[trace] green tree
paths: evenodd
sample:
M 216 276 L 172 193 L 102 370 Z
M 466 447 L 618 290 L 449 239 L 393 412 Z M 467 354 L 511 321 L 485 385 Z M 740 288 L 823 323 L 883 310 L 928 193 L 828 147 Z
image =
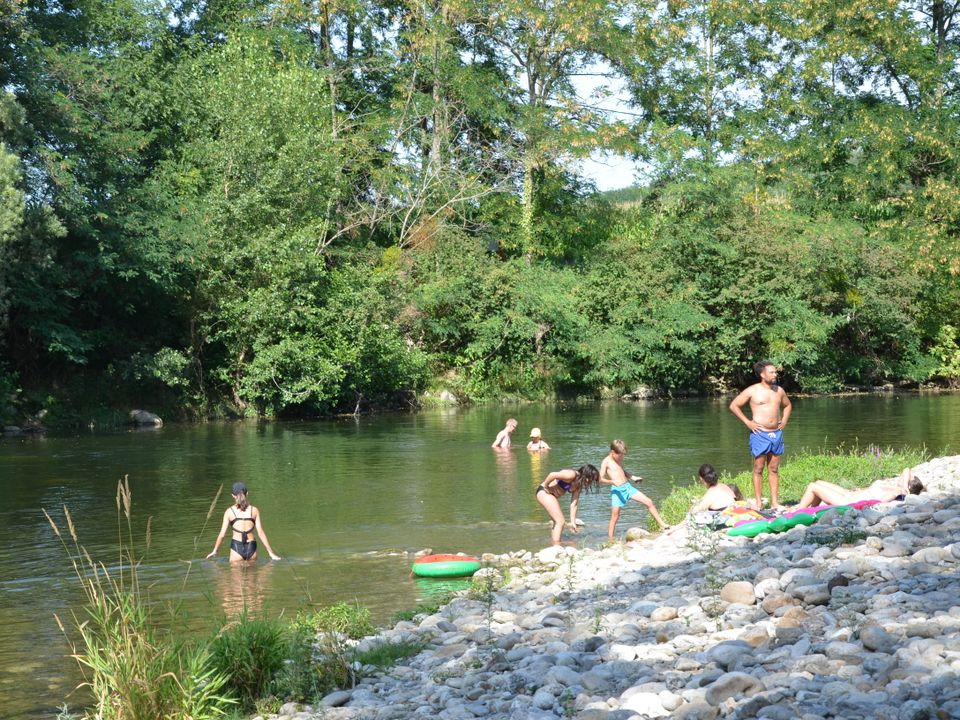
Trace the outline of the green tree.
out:
M 286 32 L 240 29 L 225 45 L 200 54 L 194 63 L 187 64 L 177 82 L 192 108 L 184 134 L 191 139 L 165 161 L 155 181 L 159 192 L 169 198 L 178 222 L 162 229 L 187 240 L 188 262 L 197 268 L 192 310 L 194 321 L 189 353 L 199 388 L 205 378 L 214 380 L 214 401 L 222 388 L 237 413 L 276 414 L 291 406 L 314 412 L 335 407 L 346 397 L 353 407 L 357 397 L 380 397 L 420 381 L 420 363 L 383 318 L 390 317 L 389 307 L 371 265 L 366 274 L 330 267 L 351 257 L 347 247 L 363 248 L 363 241 L 355 238 L 341 248 L 329 247 L 331 230 L 349 220 L 330 211 L 344 197 L 364 191 L 372 157 L 379 158 L 379 128 L 332 132 L 327 79 L 313 66 L 313 51 L 299 36 Z M 367 343 L 359 341 L 363 332 L 373 332 Z
M 11 52 L 17 59 L 7 76 L 25 116 L 18 152 L 24 160 L 23 187 L 31 202 L 53 210 L 65 232 L 59 234 L 33 233 L 30 247 L 22 247 L 12 296 L 11 361 L 23 371 L 71 385 L 71 376 L 88 372 L 94 378 L 156 340 L 144 337 L 142 327 L 149 326 L 160 339 L 175 326 L 177 284 L 181 275 L 175 247 L 159 245 L 144 223 L 153 199 L 142 195 L 143 184 L 164 142 L 160 129 L 168 115 L 164 89 L 167 25 L 160 9 L 132 0 L 105 3 L 94 0 L 55 4 L 26 1 L 19 3 L 18 28 Z
M 476 11 L 478 31 L 499 49 L 500 60 L 515 84 L 508 92 L 517 105 L 515 129 L 520 138 L 521 214 L 515 248 L 527 258 L 561 254 L 554 248 L 544 246 L 538 227 L 542 218 L 550 214 L 540 208 L 542 199 L 549 203 L 550 191 L 567 172 L 560 169 L 565 161 L 585 157 L 597 149 L 616 147 L 627 139 L 627 127 L 622 123 L 613 121 L 579 97 L 574 81 L 575 75 L 596 73 L 593 68 L 615 52 L 622 52 L 627 38 L 617 23 L 620 4 L 590 0 L 554 3 L 550 0 L 510 0 L 504 3 L 479 4 Z

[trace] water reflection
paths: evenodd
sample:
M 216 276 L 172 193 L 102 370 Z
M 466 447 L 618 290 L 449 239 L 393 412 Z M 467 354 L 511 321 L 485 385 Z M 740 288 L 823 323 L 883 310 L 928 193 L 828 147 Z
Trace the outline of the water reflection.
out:
M 236 562 L 215 562 L 214 581 L 217 587 L 217 595 L 224 613 L 228 619 L 244 615 L 258 616 L 264 609 L 265 590 L 270 588 L 270 577 L 274 570 L 275 562 L 240 563 Z
M 472 584 L 472 580 L 468 578 L 447 579 L 414 577 L 413 581 L 416 587 L 418 600 L 429 600 L 441 598 L 445 595 L 458 591 L 470 588 Z
M 530 460 L 530 464 L 532 480 L 530 487 L 535 488 L 542 480 L 545 474 L 543 468 L 544 464 L 543 455 L 544 457 L 544 452 L 539 451 L 529 452 Z
M 508 448 L 492 448 L 495 460 L 496 483 L 498 490 L 502 493 L 509 493 L 516 487 L 517 471 L 517 459 L 512 449 Z

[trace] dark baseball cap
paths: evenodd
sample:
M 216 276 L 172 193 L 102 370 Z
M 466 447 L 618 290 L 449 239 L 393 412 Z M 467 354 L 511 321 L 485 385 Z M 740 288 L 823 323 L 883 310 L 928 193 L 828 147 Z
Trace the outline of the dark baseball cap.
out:
M 248 493 L 247 486 L 242 482 L 235 482 L 232 487 L 232 495 L 244 494 Z

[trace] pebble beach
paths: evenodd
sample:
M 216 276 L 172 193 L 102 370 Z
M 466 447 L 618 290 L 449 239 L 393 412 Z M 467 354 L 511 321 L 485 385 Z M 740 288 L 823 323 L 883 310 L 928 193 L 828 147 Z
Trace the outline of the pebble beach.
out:
M 390 720 L 406 718 L 546 720 L 556 718 L 590 720 L 754 718 L 819 720 L 829 718 L 904 720 L 960 718 L 960 470 L 960 456 L 934 459 L 913 468 L 928 489 L 920 495 L 843 514 L 831 510 L 814 525 L 750 539 L 681 528 L 669 535 L 653 535 L 598 550 L 566 546 L 486 556 L 473 591 L 455 599 L 434 614 L 417 616 L 360 641 L 361 649 L 384 643 L 420 643 L 425 649 L 384 671 L 368 674 L 355 687 L 330 693 L 315 706 L 288 703 L 270 720 Z

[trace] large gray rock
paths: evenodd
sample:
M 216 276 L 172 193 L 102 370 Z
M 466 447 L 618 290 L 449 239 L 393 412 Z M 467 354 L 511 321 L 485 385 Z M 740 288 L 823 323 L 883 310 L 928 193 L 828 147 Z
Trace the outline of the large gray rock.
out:
M 548 672 L 547 677 L 548 682 L 555 682 L 567 687 L 581 684 L 581 674 L 567 667 L 559 665 L 553 668 Z
M 452 393 L 448 390 L 444 389 L 439 393 L 438 398 L 440 402 L 447 404 L 454 405 L 458 405 L 459 401 L 457 397 Z
M 727 699 L 740 695 L 749 696 L 761 691 L 763 687 L 760 681 L 751 675 L 741 672 L 729 672 L 719 678 L 707 688 L 705 699 L 709 704 L 717 706 Z
M 552 692 L 545 688 L 540 688 L 533 694 L 533 705 L 538 708 L 546 710 L 553 708 L 555 701 L 555 697 Z
M 713 720 L 718 716 L 719 709 L 704 702 L 697 702 L 684 705 L 677 709 L 671 717 L 675 720 Z
M 342 706 L 350 700 L 352 695 L 351 691 L 343 691 L 342 690 L 332 692 L 323 697 L 320 702 L 320 706 L 327 708 Z
M 726 670 L 730 670 L 737 662 L 741 657 L 751 655 L 754 649 L 750 644 L 744 641 L 736 640 L 721 642 L 709 649 L 706 653 L 707 658 L 721 667 Z
M 881 555 L 885 557 L 902 557 L 910 554 L 911 547 L 905 543 L 890 539 L 891 540 L 884 540 Z
M 897 643 L 896 638 L 891 635 L 883 628 L 877 624 L 873 623 L 867 623 L 860 631 L 859 639 L 865 648 L 874 652 L 889 653 L 893 652 Z
M 138 426 L 150 426 L 159 427 L 163 425 L 163 422 L 161 418 L 155 414 L 144 410 L 134 409 L 129 412 L 129 419 L 132 424 Z

